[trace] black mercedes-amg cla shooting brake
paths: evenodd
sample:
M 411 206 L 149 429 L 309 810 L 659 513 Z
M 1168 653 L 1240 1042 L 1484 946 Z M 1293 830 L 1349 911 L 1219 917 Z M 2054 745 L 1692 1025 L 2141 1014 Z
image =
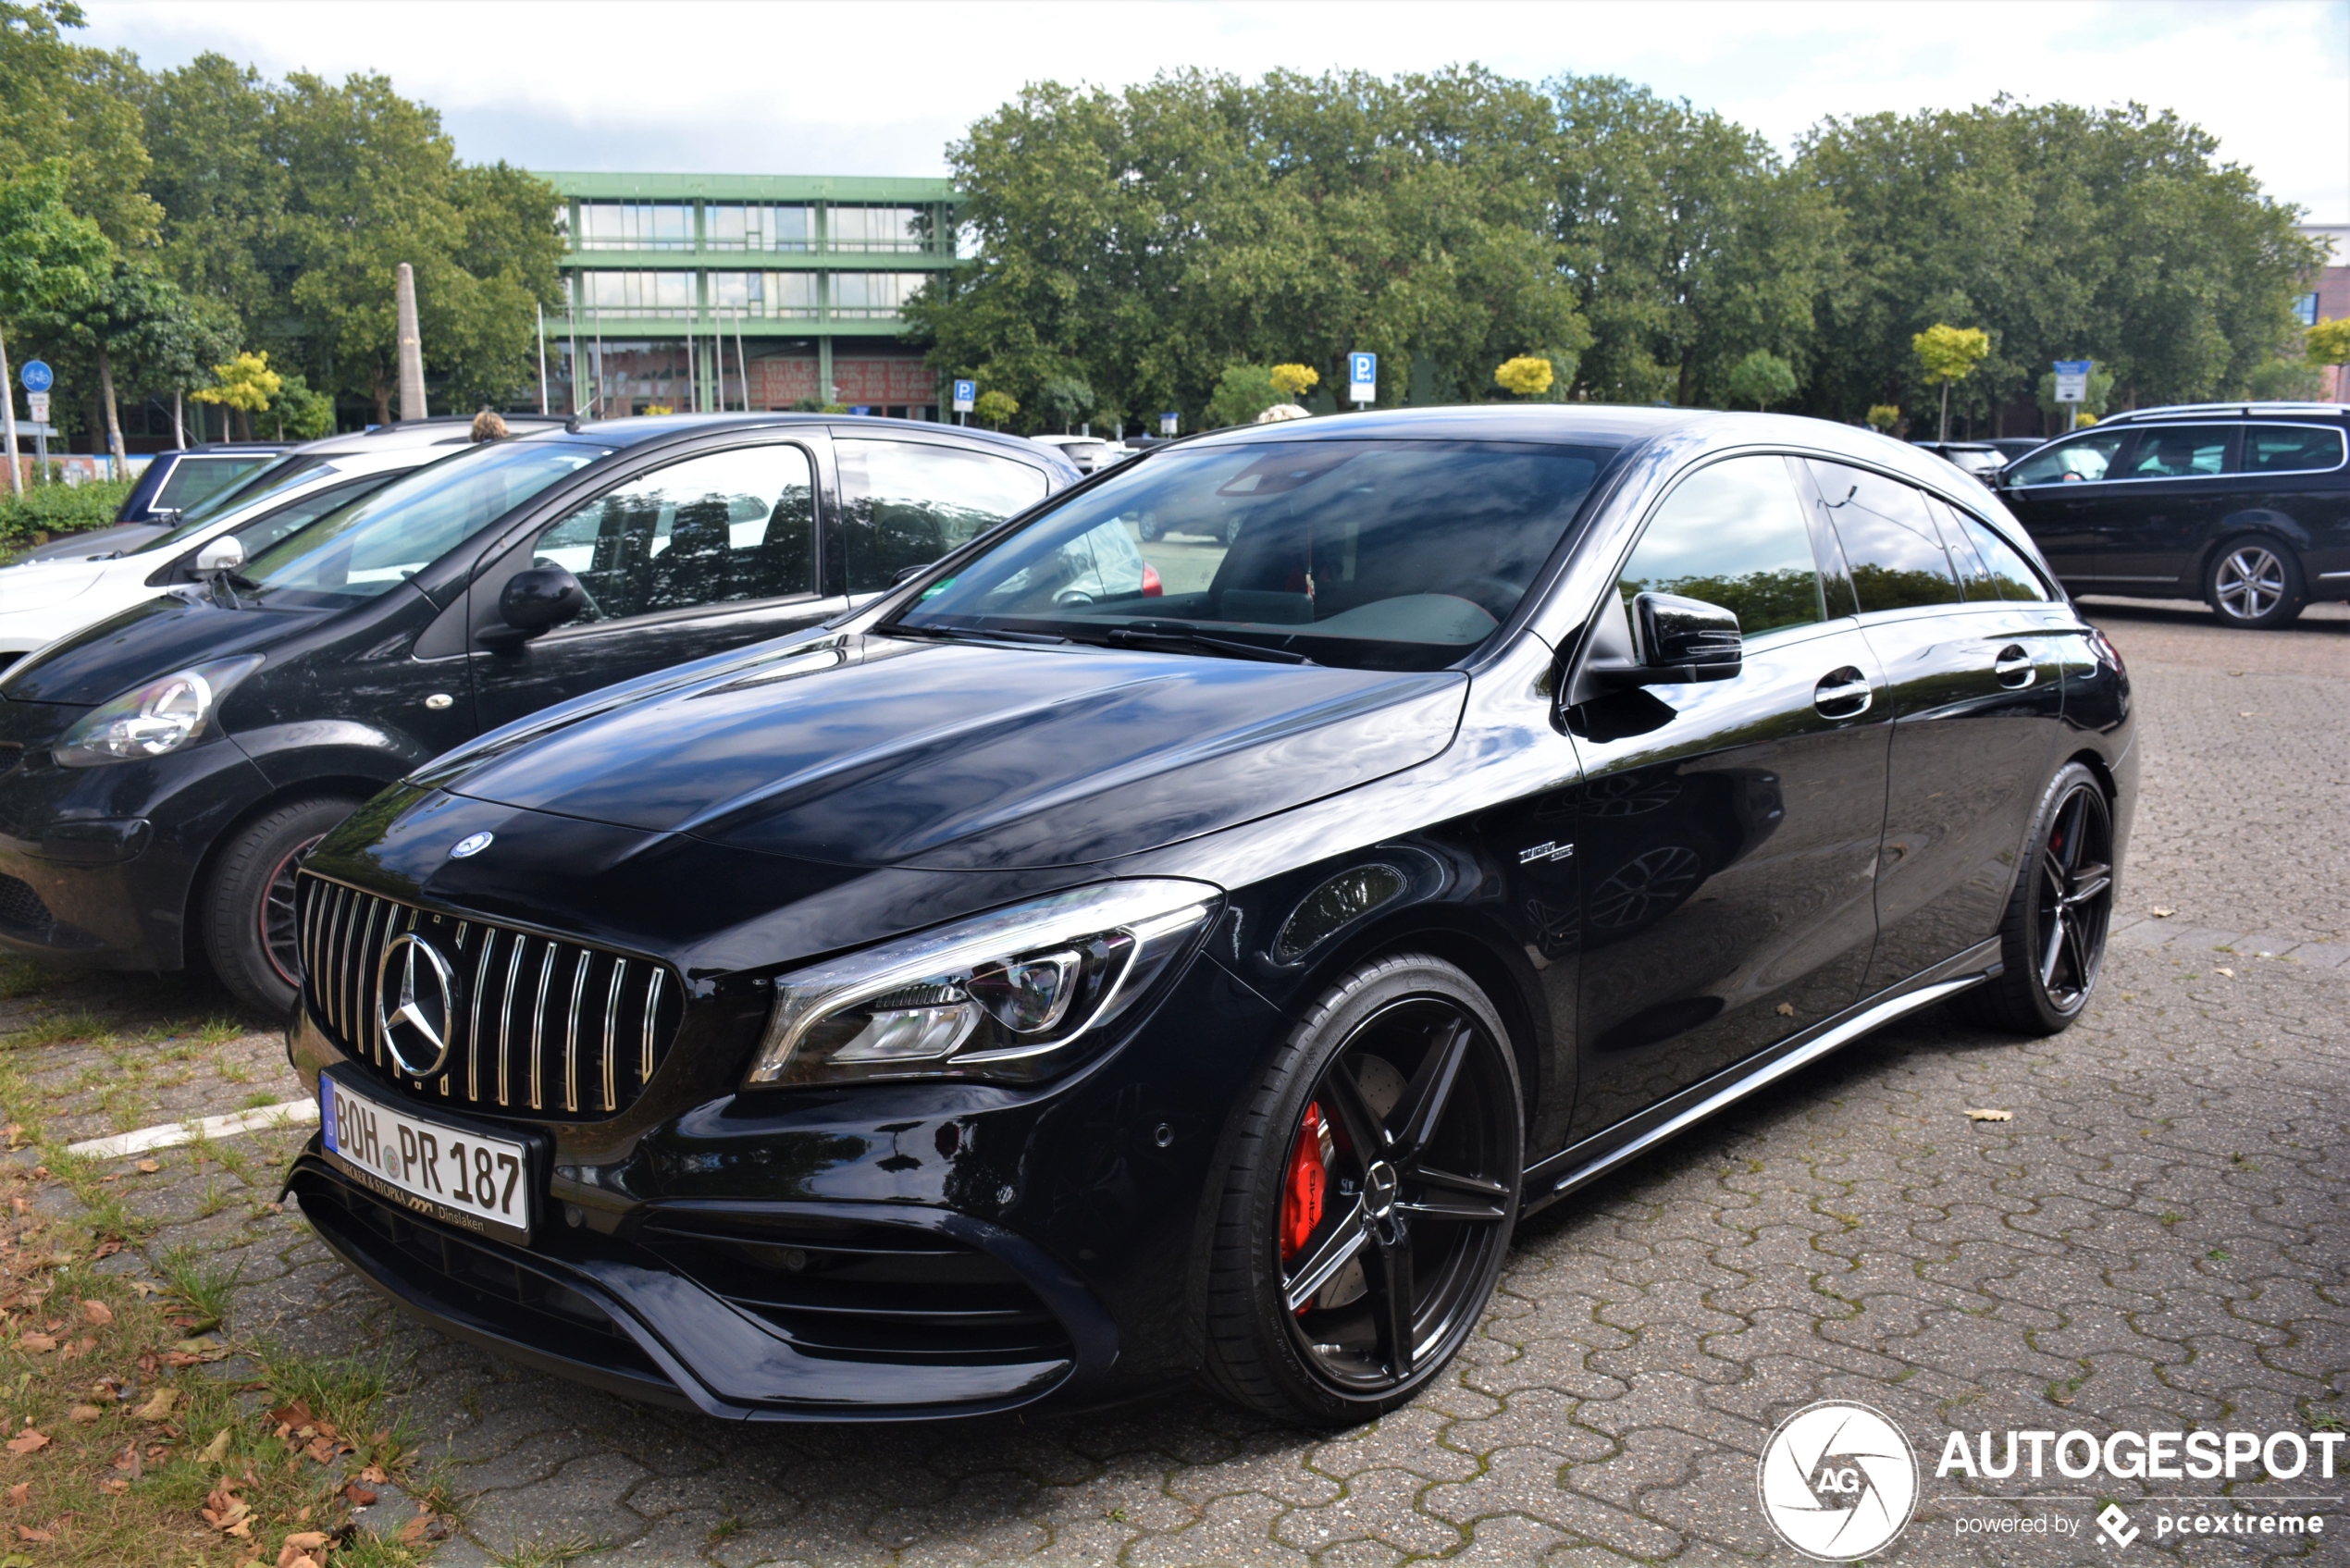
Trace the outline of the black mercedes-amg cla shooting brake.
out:
M 1474 1332 L 1518 1219 L 1890 1019 L 1941 1002 L 2006 1031 L 2053 1034 L 2081 1014 L 2097 981 L 2136 775 L 2126 673 L 1990 493 L 1947 463 L 1865 432 L 1782 416 L 1523 405 L 1328 417 L 1174 443 L 1045 500 L 827 624 L 582 697 L 485 735 L 383 793 L 319 844 L 297 882 L 303 984 L 289 1046 L 321 1098 L 322 1131 L 288 1177 L 315 1229 L 353 1269 L 449 1331 L 601 1388 L 739 1419 L 881 1419 L 971 1414 L 1203 1377 L 1231 1399 L 1298 1424 L 1345 1425 L 1410 1399 Z

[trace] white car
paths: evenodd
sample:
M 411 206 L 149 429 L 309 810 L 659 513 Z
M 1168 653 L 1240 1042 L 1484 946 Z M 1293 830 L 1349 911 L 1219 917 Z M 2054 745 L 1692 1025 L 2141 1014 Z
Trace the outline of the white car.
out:
M 1132 450 L 1109 438 L 1078 435 L 1045 435 L 1029 438 L 1039 444 L 1055 447 L 1083 473 L 1090 474 L 1107 468 L 1133 454 Z
M 127 550 L 30 561 L 0 569 L 0 669 L 13 664 L 33 649 L 223 567 L 233 568 L 279 539 L 398 476 L 470 445 L 470 419 L 451 418 L 400 423 L 360 434 L 330 437 L 295 448 L 233 491 L 192 510 L 170 530 Z M 517 418 L 508 422 L 517 435 L 561 421 Z

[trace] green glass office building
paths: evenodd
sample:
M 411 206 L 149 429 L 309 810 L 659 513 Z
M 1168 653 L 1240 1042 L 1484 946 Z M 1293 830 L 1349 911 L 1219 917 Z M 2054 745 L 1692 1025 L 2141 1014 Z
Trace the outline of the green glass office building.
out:
M 544 332 L 548 408 L 593 414 L 787 408 L 809 399 L 897 416 L 935 420 L 946 400 L 918 351 L 898 342 L 900 304 L 934 275 L 955 265 L 955 189 L 944 179 L 542 172 L 563 195 L 566 306 L 546 314 Z

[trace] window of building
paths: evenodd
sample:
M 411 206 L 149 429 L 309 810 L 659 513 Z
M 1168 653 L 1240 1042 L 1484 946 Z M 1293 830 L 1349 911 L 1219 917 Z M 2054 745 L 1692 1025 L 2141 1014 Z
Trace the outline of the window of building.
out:
M 818 314 L 819 301 L 818 275 L 812 272 L 791 271 L 764 273 L 764 312 L 772 318 L 812 318 Z
M 580 206 L 579 249 L 689 250 L 695 246 L 693 214 L 690 204 L 630 202 L 583 202 Z
M 920 210 L 912 207 L 881 207 L 834 206 L 828 212 L 827 242 L 833 250 L 877 252 L 921 250 L 924 242 L 920 230 Z
M 832 307 L 835 315 L 848 317 L 884 317 L 897 315 L 903 304 L 930 280 L 927 273 L 838 273 L 832 275 Z
M 641 314 L 690 314 L 695 306 L 695 274 L 686 271 L 595 271 L 580 273 L 582 308 L 597 311 Z
M 1620 575 L 1620 584 L 1626 604 L 1640 592 L 1658 592 L 1700 599 L 1736 612 L 1742 635 L 1750 637 L 1777 628 L 1815 623 L 1825 619 L 1820 579 L 1805 521 L 1783 459 L 1772 456 L 1734 459 L 1710 465 L 1682 482 L 1664 502 Z
M 2302 293 L 2295 300 L 2294 305 L 2294 318 L 2305 327 L 2315 326 L 2318 322 L 2319 296 L 2316 291 Z
M 735 250 L 753 252 L 806 251 L 810 247 L 810 209 L 805 206 L 760 204 L 711 204 L 704 209 L 705 247 L 714 250 Z

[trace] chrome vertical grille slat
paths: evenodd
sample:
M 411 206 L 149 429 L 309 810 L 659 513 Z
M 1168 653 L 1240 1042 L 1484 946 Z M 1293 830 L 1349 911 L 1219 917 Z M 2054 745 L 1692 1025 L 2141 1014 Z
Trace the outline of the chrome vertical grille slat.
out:
M 684 997 L 662 965 L 582 944 L 426 909 L 305 871 L 298 881 L 298 934 L 305 1006 L 314 1022 L 345 1052 L 402 1092 L 451 1105 L 561 1119 L 585 1119 L 618 1113 L 635 1101 L 668 1050 L 682 1019 Z M 449 1052 L 439 1073 L 421 1081 L 398 1070 L 377 1039 L 378 972 L 388 945 L 402 932 L 415 932 L 447 957 L 459 994 L 449 1000 Z M 584 1068 L 580 1059 L 583 1049 L 597 1056 Z

